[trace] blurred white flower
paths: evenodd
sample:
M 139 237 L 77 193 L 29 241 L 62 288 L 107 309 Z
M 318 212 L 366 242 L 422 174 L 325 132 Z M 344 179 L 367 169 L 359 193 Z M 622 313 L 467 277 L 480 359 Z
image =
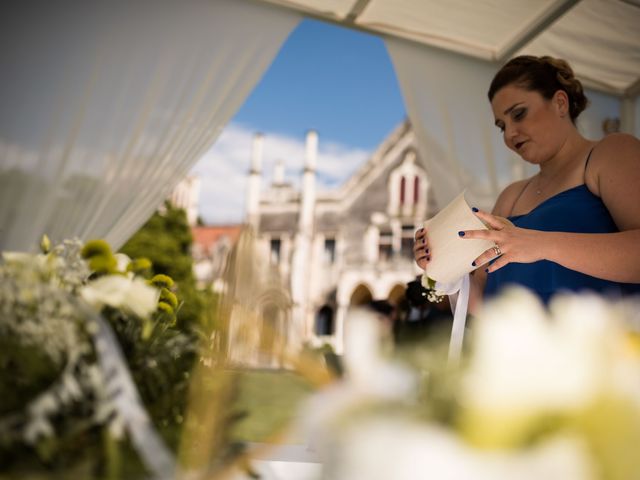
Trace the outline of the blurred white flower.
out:
M 596 328 L 596 321 L 583 317 L 577 319 L 564 316 L 549 321 L 543 307 L 533 295 L 523 290 L 511 290 L 497 300 L 489 304 L 478 317 L 475 326 L 474 348 L 462 395 L 472 408 L 519 415 L 534 415 L 541 411 L 551 411 L 578 408 L 590 401 L 598 390 L 598 365 L 600 361 L 591 338 L 603 329 Z M 576 328 L 580 322 L 586 325 L 583 329 Z
M 81 288 L 80 293 L 83 299 L 93 306 L 99 308 L 106 305 L 116 308 L 121 308 L 134 314 L 142 318 L 146 318 L 156 309 L 159 292 L 156 288 L 150 286 L 141 278 L 131 278 L 120 275 L 106 275 L 92 281 L 87 285 Z
M 579 439 L 571 437 L 555 437 L 538 446 L 523 450 L 489 452 L 475 449 L 466 444 L 453 432 L 431 425 L 420 424 L 403 419 L 387 418 L 369 418 L 359 423 L 357 427 L 346 430 L 336 445 L 333 460 L 325 467 L 323 478 L 334 480 L 366 479 L 371 480 L 414 480 L 418 479 L 441 480 L 568 480 L 591 480 L 595 478 L 587 449 Z
M 351 390 L 380 399 L 405 399 L 414 395 L 417 384 L 414 373 L 398 364 L 392 362 L 381 354 L 381 347 L 384 340 L 382 321 L 376 313 L 361 309 L 354 309 L 349 315 L 346 324 L 344 364 L 347 381 Z
M 116 260 L 116 267 L 119 272 L 126 272 L 128 266 L 131 262 L 131 261 L 130 257 L 123 253 L 117 253 L 113 255 Z M 132 274 L 128 276 L 132 276 L 134 274 Z
M 455 371 L 432 369 L 418 398 L 418 368 L 401 367 L 381 354 L 381 326 L 374 314 L 355 310 L 346 321 L 345 376 L 341 381 L 312 398 L 304 415 L 313 447 L 324 461 L 323 478 L 334 480 L 404 480 L 426 478 L 433 480 L 565 480 L 592 480 L 596 478 L 636 479 L 640 464 L 634 449 L 640 442 L 640 340 L 628 333 L 629 307 L 594 295 L 558 296 L 547 310 L 532 293 L 514 288 L 486 306 L 474 323 L 468 358 Z
M 325 452 L 332 448 L 335 435 L 339 432 L 341 424 L 349 419 L 351 414 L 367 406 L 380 402 L 410 403 L 416 400 L 418 383 L 416 373 L 385 358 L 380 352 L 383 341 L 383 330 L 380 319 L 376 313 L 362 309 L 354 309 L 350 313 L 346 322 L 347 327 L 345 338 L 345 353 L 343 359 L 345 372 L 344 378 L 328 388 L 312 397 L 308 402 L 301 417 L 305 436 L 310 439 L 312 447 Z

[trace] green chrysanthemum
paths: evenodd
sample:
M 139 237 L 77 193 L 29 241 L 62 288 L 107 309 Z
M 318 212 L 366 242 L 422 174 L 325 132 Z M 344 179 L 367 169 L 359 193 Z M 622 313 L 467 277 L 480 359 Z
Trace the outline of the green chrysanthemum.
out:
M 81 251 L 81 256 L 86 259 L 89 259 L 96 256 L 112 257 L 113 256 L 111 248 L 109 244 L 104 240 L 99 239 L 97 240 L 91 240 L 87 242 L 84 246 Z
M 117 260 L 112 256 L 100 255 L 91 257 L 88 263 L 90 270 L 97 273 L 111 273 L 116 271 L 117 265 Z
M 138 274 L 145 271 L 150 270 L 152 266 L 152 262 L 148 259 L 143 257 L 132 260 L 127 266 L 127 271 L 132 272 Z
M 178 299 L 176 295 L 172 292 L 166 288 L 163 287 L 161 290 L 159 300 L 160 302 L 164 302 L 170 305 L 173 309 L 177 308 L 178 304 Z
M 162 274 L 157 274 L 151 279 L 150 283 L 155 286 L 159 288 L 165 288 L 169 289 L 173 286 L 174 282 L 169 276 Z
M 174 310 L 172 306 L 168 303 L 163 301 L 159 301 L 161 302 L 158 302 L 158 309 L 161 313 L 165 313 L 169 315 L 173 315 L 174 314 Z

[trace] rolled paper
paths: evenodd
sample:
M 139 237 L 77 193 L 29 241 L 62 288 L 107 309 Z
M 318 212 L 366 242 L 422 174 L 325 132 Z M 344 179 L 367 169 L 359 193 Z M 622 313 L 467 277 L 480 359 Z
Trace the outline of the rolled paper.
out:
M 487 226 L 474 214 L 464 198 L 464 191 L 436 215 L 424 223 L 428 241 L 431 259 L 426 268 L 426 275 L 437 282 L 448 283 L 457 281 L 464 275 L 476 269 L 472 264 L 475 259 L 487 250 L 496 245 L 492 241 L 481 239 L 466 239 L 458 235 L 458 231 L 475 230 L 488 230 Z

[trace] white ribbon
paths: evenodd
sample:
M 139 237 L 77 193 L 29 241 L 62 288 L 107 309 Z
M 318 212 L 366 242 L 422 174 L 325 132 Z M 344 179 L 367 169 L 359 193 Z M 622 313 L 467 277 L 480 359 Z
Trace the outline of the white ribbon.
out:
M 468 273 L 457 280 L 450 283 L 436 282 L 435 289 L 439 294 L 445 294 L 449 296 L 451 311 L 454 316 L 448 356 L 448 360 L 450 363 L 459 361 L 462 349 L 466 319 L 468 308 L 470 285 L 470 278 Z

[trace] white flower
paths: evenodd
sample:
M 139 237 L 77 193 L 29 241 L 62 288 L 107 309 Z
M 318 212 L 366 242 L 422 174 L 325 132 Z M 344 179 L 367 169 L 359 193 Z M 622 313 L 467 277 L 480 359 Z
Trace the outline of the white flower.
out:
M 105 305 L 131 312 L 142 318 L 146 318 L 156 309 L 159 292 L 156 288 L 147 285 L 145 281 L 139 278 L 130 278 L 119 275 L 109 275 L 98 278 L 82 288 L 80 294 L 84 300 L 95 307 L 100 308 Z
M 351 414 L 366 405 L 392 401 L 402 405 L 416 400 L 418 386 L 417 375 L 408 369 L 384 358 L 380 351 L 383 338 L 381 320 L 375 313 L 361 309 L 354 309 L 350 313 L 346 322 L 345 348 L 344 361 L 345 374 L 343 379 L 325 390 L 311 397 L 302 416 L 304 434 L 310 439 L 313 446 L 323 450 L 330 448 L 333 438 L 341 423 L 348 419 Z
M 117 263 L 117 267 L 116 267 L 119 272 L 126 272 L 128 266 L 131 262 L 131 261 L 130 257 L 125 254 L 121 253 L 117 253 L 113 255 Z
M 587 449 L 578 439 L 571 437 L 555 437 L 535 447 L 518 451 L 497 451 L 491 452 L 473 449 L 453 433 L 434 426 L 422 425 L 392 418 L 369 418 L 346 431 L 334 446 L 335 451 L 328 458 L 333 459 L 325 468 L 323 478 L 334 480 L 366 479 L 371 480 L 414 480 L 418 479 L 441 480 L 540 480 L 592 480 L 594 476 Z
M 523 290 L 511 290 L 488 306 L 476 320 L 474 346 L 470 367 L 465 383 L 465 400 L 473 407 L 486 411 L 501 412 L 505 415 L 534 415 L 542 411 L 554 412 L 579 408 L 591 401 L 599 390 L 603 364 L 598 344 L 606 340 L 606 317 L 602 309 L 586 298 L 572 300 L 575 305 L 583 303 L 587 308 L 576 310 L 565 305 L 557 318 L 549 319 L 543 307 L 533 295 Z

